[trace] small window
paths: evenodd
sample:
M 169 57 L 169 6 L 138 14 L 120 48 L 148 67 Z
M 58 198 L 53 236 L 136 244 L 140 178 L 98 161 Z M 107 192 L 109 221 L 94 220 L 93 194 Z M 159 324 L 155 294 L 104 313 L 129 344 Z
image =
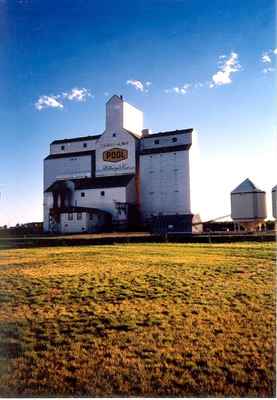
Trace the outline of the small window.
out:
M 101 191 L 101 196 L 104 197 L 105 195 L 105 191 Z
M 155 144 L 159 144 L 161 142 L 159 140 L 155 140 L 154 143 Z
M 92 220 L 93 220 L 93 214 L 89 214 L 89 219 Z
M 87 143 L 83 143 L 83 147 L 86 148 L 87 148 Z
M 81 192 L 81 197 L 85 197 L 85 192 Z
M 77 215 L 77 220 L 81 220 L 82 218 L 82 213 L 78 212 Z
M 68 220 L 72 221 L 73 219 L 73 213 L 68 213 Z
M 65 148 L 65 146 L 63 144 L 61 147 L 61 150 L 64 150 Z
M 112 133 L 114 134 L 111 136 L 116 137 L 116 133 Z
M 175 136 L 173 139 L 172 137 L 172 142 L 177 142 L 177 138 Z

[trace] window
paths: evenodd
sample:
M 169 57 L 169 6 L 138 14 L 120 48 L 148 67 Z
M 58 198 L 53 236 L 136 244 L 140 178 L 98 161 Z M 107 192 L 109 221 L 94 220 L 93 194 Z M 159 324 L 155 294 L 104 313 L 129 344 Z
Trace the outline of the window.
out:
M 87 143 L 83 143 L 83 147 L 86 148 L 87 148 Z
M 114 134 L 111 136 L 116 137 L 116 133 L 112 133 Z
M 61 147 L 61 150 L 64 150 L 65 148 L 65 146 L 63 144 Z
M 77 214 L 77 220 L 81 220 L 82 218 L 82 214 L 83 213 L 79 212 Z
M 89 219 L 92 220 L 93 220 L 93 214 L 89 214 Z
M 100 193 L 103 198 L 105 195 L 105 191 L 101 191 L 101 193 Z
M 177 138 L 175 136 L 173 139 L 172 137 L 172 142 L 177 142 Z
M 85 197 L 85 192 L 81 192 L 81 197 Z
M 161 142 L 159 140 L 155 140 L 154 143 L 155 144 L 159 144 Z
M 73 219 L 73 213 L 68 213 L 68 220 L 72 221 Z

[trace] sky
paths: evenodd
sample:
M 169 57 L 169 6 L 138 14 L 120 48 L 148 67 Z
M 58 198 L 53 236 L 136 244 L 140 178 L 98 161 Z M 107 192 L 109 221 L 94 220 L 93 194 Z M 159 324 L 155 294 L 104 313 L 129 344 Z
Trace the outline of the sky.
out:
M 270 0 L 212 0 L 116 0 L 0 0 L 0 109 L 1 131 L 0 186 L 0 225 L 42 221 L 43 187 L 43 158 L 48 155 L 50 142 L 56 139 L 103 133 L 105 121 L 105 102 L 114 94 L 121 94 L 126 101 L 144 112 L 144 127 L 155 132 L 195 127 L 199 148 L 199 157 L 196 165 L 194 182 L 196 203 L 194 211 L 200 213 L 203 221 L 230 214 L 230 192 L 246 178 L 250 178 L 260 188 L 268 192 L 268 217 L 271 217 L 271 188 L 277 184 L 276 171 L 276 64 L 277 55 L 275 2 Z

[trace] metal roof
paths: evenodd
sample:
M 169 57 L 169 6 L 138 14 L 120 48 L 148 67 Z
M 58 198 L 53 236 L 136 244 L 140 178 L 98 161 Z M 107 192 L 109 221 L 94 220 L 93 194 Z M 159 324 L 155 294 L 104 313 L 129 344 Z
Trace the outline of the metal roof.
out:
M 172 131 L 168 131 L 153 133 L 142 136 L 139 135 L 124 128 L 122 129 L 135 137 L 135 138 L 140 139 L 147 139 L 153 137 L 158 137 L 172 135 L 188 133 L 191 133 L 193 130 L 193 128 L 177 130 Z M 54 140 L 51 144 L 51 145 L 60 144 L 70 143 L 84 141 L 88 141 L 95 140 L 99 139 L 102 135 L 103 134 L 98 134 L 96 135 L 82 136 L 73 138 L 63 139 Z
M 51 145 L 56 144 L 70 143 L 74 142 L 85 141 L 95 140 L 99 139 L 102 135 L 91 135 L 90 136 L 86 136 L 71 138 L 67 139 L 53 140 L 55 141 L 51 142 Z
M 170 131 L 159 132 L 155 133 L 147 134 L 146 135 L 141 138 L 143 139 L 151 139 L 153 137 L 158 137 L 171 135 L 184 134 L 191 133 L 193 132 L 193 128 L 188 128 L 190 129 L 185 129 Z
M 130 181 L 134 178 L 134 174 L 125 174 L 127 175 L 111 176 L 107 177 L 85 178 L 73 179 L 61 180 L 57 180 L 46 189 L 45 192 L 50 192 L 55 191 L 59 184 L 63 185 L 64 183 L 69 181 L 74 183 L 75 190 L 94 189 L 101 189 L 117 187 L 124 187 L 128 185 Z
M 70 152 L 61 153 L 57 153 L 48 155 L 44 160 L 54 159 L 63 158 L 67 158 L 80 156 L 84 156 L 93 155 L 95 154 L 95 150 L 88 150 L 84 151 Z
M 264 193 L 264 191 L 263 191 L 256 186 L 249 178 L 247 178 L 238 186 L 231 192 L 231 194 L 250 193 L 259 192 Z

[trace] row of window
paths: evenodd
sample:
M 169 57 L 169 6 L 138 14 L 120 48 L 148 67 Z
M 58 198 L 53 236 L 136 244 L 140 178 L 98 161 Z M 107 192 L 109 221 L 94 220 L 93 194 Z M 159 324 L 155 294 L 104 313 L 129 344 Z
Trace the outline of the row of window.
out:
M 69 221 L 73 221 L 74 217 L 74 214 L 72 213 L 68 213 L 68 219 Z M 77 213 L 77 220 L 82 220 L 82 213 L 80 212 L 81 213 Z M 89 219 L 92 220 L 93 218 L 93 214 L 89 214 Z
M 155 141 L 154 139 L 154 144 L 160 144 L 160 140 L 156 139 Z M 172 141 L 173 142 L 177 142 L 177 138 L 176 137 L 172 138 L 171 142 Z
M 176 172 L 180 170 L 177 168 L 170 170 L 166 169 L 165 171 L 163 168 L 159 167 L 159 170 L 158 168 L 155 170 L 149 170 L 148 173 L 151 174 L 157 173 L 160 174 L 160 172 L 165 172 L 163 171 L 169 172 L 171 171 Z
M 73 220 L 73 213 L 68 213 L 68 220 L 71 221 Z M 77 213 L 77 220 L 82 220 L 82 213 Z
M 160 140 L 156 139 L 155 141 L 154 139 L 154 144 L 160 144 Z M 175 137 L 170 141 L 175 142 L 177 142 L 177 138 Z M 62 151 L 65 150 L 65 145 L 61 145 L 61 149 Z M 87 148 L 87 143 L 83 143 L 83 148 Z M 114 132 L 113 137 L 116 137 L 116 135 Z
M 105 191 L 101 191 L 100 193 L 101 197 L 104 197 L 105 195 Z M 85 197 L 85 192 L 81 192 L 81 197 Z
M 83 148 L 87 148 L 87 143 L 83 143 Z M 65 145 L 61 145 L 61 150 L 65 150 Z

